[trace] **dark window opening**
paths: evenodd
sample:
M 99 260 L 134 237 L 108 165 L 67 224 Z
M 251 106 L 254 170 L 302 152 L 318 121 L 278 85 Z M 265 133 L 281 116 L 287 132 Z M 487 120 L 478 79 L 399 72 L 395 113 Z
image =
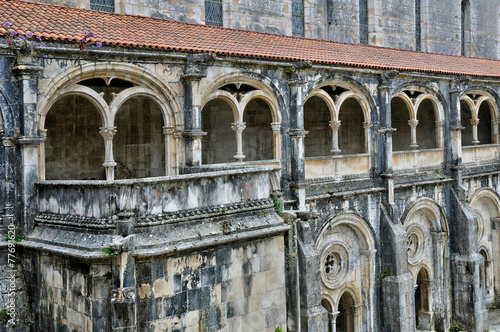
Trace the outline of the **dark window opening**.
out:
M 421 50 L 421 1 L 419 0 L 415 0 L 415 28 L 416 46 L 416 50 L 419 51 Z
M 208 25 L 219 26 L 223 26 L 223 17 L 222 4 L 222 0 L 206 0 L 205 3 L 205 24 Z
M 304 7 L 303 0 L 292 0 L 292 34 L 293 36 L 304 37 Z
M 114 0 L 91 0 L 90 3 L 90 9 L 95 10 L 105 11 L 110 12 L 114 12 Z
M 360 43 L 363 44 L 368 44 L 368 4 L 367 0 L 359 0 L 359 13 L 360 35 Z

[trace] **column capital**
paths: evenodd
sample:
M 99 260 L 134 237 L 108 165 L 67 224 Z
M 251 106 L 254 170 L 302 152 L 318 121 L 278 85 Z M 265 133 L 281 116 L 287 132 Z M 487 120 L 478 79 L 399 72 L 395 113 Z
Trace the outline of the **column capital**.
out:
M 306 82 L 300 79 L 292 79 L 288 81 L 288 85 L 291 87 L 292 87 L 296 86 L 294 87 L 300 86 L 305 84 Z
M 176 130 L 175 131 L 175 127 L 162 126 L 164 127 L 162 127 L 163 131 L 163 135 L 174 135 Z
M 200 129 L 192 129 L 190 130 L 186 130 L 182 132 L 182 136 L 186 138 L 190 138 L 195 139 L 200 138 L 203 136 L 207 135 L 207 132 L 205 132 Z
M 117 131 L 116 127 L 100 127 L 100 133 L 106 141 L 107 140 L 112 140 Z
M 279 122 L 272 122 L 271 125 L 272 131 L 279 131 L 281 128 L 281 123 Z
M 435 124 L 436 128 L 443 127 L 445 122 L 443 121 L 435 121 Z
M 480 119 L 478 118 L 471 118 L 470 120 L 470 124 L 473 126 L 478 126 L 478 125 L 480 121 Z
M 369 122 L 363 122 L 363 128 L 371 128 L 373 125 L 373 123 L 368 121 Z
M 341 121 L 339 120 L 332 120 L 334 121 L 330 121 L 329 124 L 330 128 L 334 130 L 338 130 L 341 125 Z
M 306 136 L 306 135 L 310 132 L 302 129 L 291 129 L 288 131 L 289 135 L 289 136 L 293 137 L 302 138 Z
M 409 126 L 412 128 L 416 128 L 419 122 L 419 120 L 413 119 L 412 119 L 408 121 Z
M 247 123 L 238 121 L 231 124 L 231 126 L 232 130 L 238 132 L 238 131 L 241 132 L 246 128 L 246 124 Z

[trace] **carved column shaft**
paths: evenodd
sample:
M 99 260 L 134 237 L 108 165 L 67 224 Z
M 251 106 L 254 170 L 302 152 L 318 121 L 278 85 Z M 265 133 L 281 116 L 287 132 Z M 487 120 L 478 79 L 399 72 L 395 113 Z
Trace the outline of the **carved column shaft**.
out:
M 470 123 L 472 126 L 472 135 L 473 133 L 472 144 L 474 145 L 478 145 L 479 143 L 478 136 L 478 132 L 477 132 L 479 121 L 480 121 L 479 118 L 472 118 L 471 120 L 470 118 Z
M 202 132 L 201 113 L 201 106 L 196 102 L 197 98 L 195 98 L 194 93 L 197 93 L 197 86 L 200 79 L 205 75 L 193 74 L 187 74 L 183 76 L 184 98 L 184 122 L 185 130 L 183 134 L 185 141 L 185 161 L 187 166 L 200 166 L 202 158 L 201 141 L 202 136 L 206 135 L 206 132 Z
M 243 122 L 234 122 L 231 127 L 233 131 L 235 131 L 236 135 L 236 139 L 237 147 L 236 155 L 233 156 L 237 161 L 242 162 L 245 157 L 247 157 L 243 154 L 242 147 L 242 133 L 245 128 L 246 128 L 246 124 Z
M 411 131 L 411 141 L 410 148 L 413 149 L 417 149 L 418 147 L 418 145 L 416 139 L 416 129 L 419 122 L 419 121 L 415 119 L 412 119 L 408 121 Z
M 341 151 L 339 147 L 338 134 L 339 129 L 341 124 L 341 121 L 337 120 L 332 120 L 334 121 L 330 121 L 329 125 L 332 131 L 332 139 L 330 152 L 335 155 L 339 154 Z
M 113 138 L 117 131 L 115 127 L 100 127 L 100 134 L 103 136 L 105 145 L 105 160 L 103 164 L 106 172 L 106 180 L 110 181 L 114 180 L 114 167 L 116 166 L 116 162 L 114 161 L 113 150 Z

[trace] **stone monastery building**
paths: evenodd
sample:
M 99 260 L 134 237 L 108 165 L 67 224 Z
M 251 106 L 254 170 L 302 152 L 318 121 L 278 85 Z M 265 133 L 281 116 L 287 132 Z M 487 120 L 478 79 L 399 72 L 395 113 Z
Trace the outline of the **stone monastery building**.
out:
M 280 327 L 285 331 L 336 332 L 472 331 L 489 331 L 489 310 L 500 304 L 500 179 L 499 136 L 500 110 L 500 2 L 496 0 L 155 0 L 63 0 L 38 3 L 21 0 L 0 0 L 0 331 L 117 331 L 222 331 L 265 332 Z

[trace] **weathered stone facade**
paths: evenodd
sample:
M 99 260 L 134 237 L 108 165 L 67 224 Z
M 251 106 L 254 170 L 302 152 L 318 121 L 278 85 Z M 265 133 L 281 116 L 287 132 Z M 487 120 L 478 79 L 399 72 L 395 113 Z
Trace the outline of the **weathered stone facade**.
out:
M 0 233 L 5 234 L 14 226 L 26 237 L 15 245 L 16 266 L 10 266 L 8 241 L 0 240 L 0 310 L 8 308 L 10 298 L 8 286 L 15 279 L 16 325 L 1 322 L 0 331 L 272 331 L 279 326 L 288 331 L 413 331 L 417 329 L 447 331 L 456 326 L 471 331 L 488 331 L 488 309 L 498 305 L 500 293 L 500 195 L 499 132 L 500 78 L 415 71 L 398 71 L 227 56 L 211 53 L 164 52 L 160 50 L 106 47 L 82 51 L 68 43 L 47 41 L 46 58 L 29 57 L 0 39 L 0 99 L 2 144 L 0 148 Z M 397 47 L 410 44 L 411 34 L 399 36 L 383 31 L 395 39 L 375 36 L 373 44 Z M 403 16 L 411 23 L 411 11 L 392 9 Z M 306 31 L 324 32 L 331 29 L 309 26 Z M 290 25 L 284 22 L 281 32 L 289 34 Z M 343 20 L 340 9 L 332 19 Z M 285 8 L 274 10 L 287 17 Z M 439 46 L 439 52 L 455 53 Z M 440 45 L 436 38 L 427 46 Z M 370 12 L 378 10 L 369 2 Z

